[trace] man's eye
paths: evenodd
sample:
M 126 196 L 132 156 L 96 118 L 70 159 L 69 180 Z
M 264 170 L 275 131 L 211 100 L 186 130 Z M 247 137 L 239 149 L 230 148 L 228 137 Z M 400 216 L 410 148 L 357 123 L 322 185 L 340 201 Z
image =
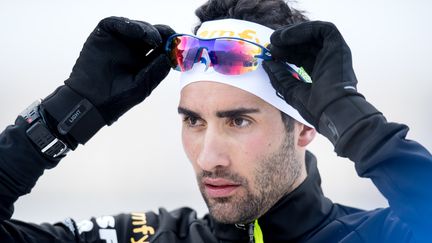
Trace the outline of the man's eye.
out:
M 196 117 L 185 116 L 183 119 L 183 121 L 187 126 L 192 127 L 202 126 L 203 125 L 203 121 L 200 119 Z
M 252 122 L 248 120 L 240 117 L 236 117 L 238 118 L 233 118 L 231 121 L 231 125 L 235 127 L 241 128 L 248 127 L 251 123 Z

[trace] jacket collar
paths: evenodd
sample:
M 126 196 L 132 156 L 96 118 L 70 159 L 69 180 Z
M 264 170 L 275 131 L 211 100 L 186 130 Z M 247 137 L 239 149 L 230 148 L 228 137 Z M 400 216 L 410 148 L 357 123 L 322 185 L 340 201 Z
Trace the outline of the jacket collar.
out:
M 264 242 L 272 242 L 283 241 L 285 242 L 297 239 L 313 230 L 327 218 L 332 208 L 332 202 L 324 196 L 321 187 L 321 179 L 317 167 L 316 157 L 311 152 L 306 152 L 306 167 L 308 175 L 301 185 L 293 191 L 282 198 L 267 212 L 258 220 L 260 226 L 264 236 Z M 214 227 L 216 237 L 221 240 L 233 241 L 246 241 L 249 239 L 247 229 L 242 229 L 235 225 L 222 224 L 215 222 L 210 216 L 210 222 Z

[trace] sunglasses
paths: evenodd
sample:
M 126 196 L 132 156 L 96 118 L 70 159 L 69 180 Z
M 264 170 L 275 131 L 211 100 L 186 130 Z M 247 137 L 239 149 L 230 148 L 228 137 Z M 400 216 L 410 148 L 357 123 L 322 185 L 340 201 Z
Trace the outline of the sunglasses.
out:
M 174 34 L 168 38 L 165 49 L 172 65 L 173 69 L 178 71 L 185 72 L 192 69 L 193 65 L 200 62 L 205 64 L 207 68 L 212 67 L 216 72 L 227 75 L 239 75 L 256 70 L 259 64 L 264 60 L 271 60 L 272 58 L 269 50 L 263 46 L 244 39 L 233 37 L 221 37 L 209 39 L 203 39 L 195 36 L 184 34 Z M 301 70 L 294 65 L 287 63 L 287 68 L 293 75 L 297 79 L 307 82 L 302 75 L 295 70 Z
M 192 69 L 193 65 L 200 62 L 206 64 L 207 67 L 212 67 L 217 72 L 227 75 L 238 75 L 252 71 L 257 69 L 260 60 L 270 60 L 271 56 L 269 50 L 264 47 L 252 42 L 240 38 L 230 37 L 222 37 L 210 39 L 202 39 L 194 36 L 183 34 L 175 34 L 168 39 L 166 47 L 167 54 L 170 59 L 174 69 L 178 71 L 184 72 Z

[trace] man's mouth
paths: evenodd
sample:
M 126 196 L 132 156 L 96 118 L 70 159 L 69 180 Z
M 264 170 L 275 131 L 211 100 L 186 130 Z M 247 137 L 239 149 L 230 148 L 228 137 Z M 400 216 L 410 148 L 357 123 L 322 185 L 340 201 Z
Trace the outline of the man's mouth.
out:
M 206 195 L 211 198 L 216 198 L 227 197 L 232 196 L 235 192 L 240 186 L 240 184 L 234 182 L 226 179 L 218 178 L 207 178 L 202 181 L 205 189 Z

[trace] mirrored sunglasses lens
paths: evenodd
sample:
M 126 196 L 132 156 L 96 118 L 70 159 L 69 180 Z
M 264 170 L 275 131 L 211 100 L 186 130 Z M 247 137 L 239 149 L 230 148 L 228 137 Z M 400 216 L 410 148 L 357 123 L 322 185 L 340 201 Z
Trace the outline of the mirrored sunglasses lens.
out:
M 175 66 L 175 69 L 182 72 L 190 70 L 193 66 L 197 52 L 200 48 L 198 39 L 188 36 L 178 36 L 173 39 L 171 43 L 169 57 L 171 61 Z
M 235 39 L 216 39 L 213 48 L 213 52 L 211 56 L 213 56 L 214 62 L 212 59 L 214 69 L 218 72 L 229 75 L 238 75 L 255 70 L 258 66 L 258 59 L 256 56 L 261 54 L 262 50 L 260 47 L 247 42 Z

